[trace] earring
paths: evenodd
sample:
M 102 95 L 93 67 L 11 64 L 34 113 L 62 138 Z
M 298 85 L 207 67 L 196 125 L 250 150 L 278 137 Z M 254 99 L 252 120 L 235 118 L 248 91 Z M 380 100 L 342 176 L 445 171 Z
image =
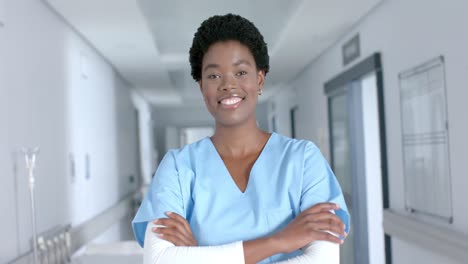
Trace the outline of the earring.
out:
M 258 95 L 262 95 L 262 89 L 259 89 L 258 91 Z

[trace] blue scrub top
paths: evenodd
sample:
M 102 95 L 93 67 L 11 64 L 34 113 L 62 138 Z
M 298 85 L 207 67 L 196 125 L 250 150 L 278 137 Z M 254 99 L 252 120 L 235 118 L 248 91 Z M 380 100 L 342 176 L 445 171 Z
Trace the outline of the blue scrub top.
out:
M 311 141 L 292 139 L 273 132 L 252 168 L 247 187 L 243 194 L 230 175 L 224 163 L 209 137 L 179 149 L 169 151 L 164 157 L 159 166 L 146 195 L 132 223 L 136 239 L 143 248 L 147 222 L 159 218 L 165 218 L 168 211 L 177 213 L 188 220 L 195 238 L 201 246 L 220 245 L 242 240 L 246 241 L 268 236 L 282 229 L 301 212 L 318 203 L 325 202 L 339 203 L 341 209 L 336 212 L 346 226 L 346 232 L 349 232 L 349 215 L 341 189 L 327 162 L 316 146 Z M 277 261 L 300 255 L 302 251 L 296 251 L 290 254 L 278 254 L 267 259 L 260 263 Z

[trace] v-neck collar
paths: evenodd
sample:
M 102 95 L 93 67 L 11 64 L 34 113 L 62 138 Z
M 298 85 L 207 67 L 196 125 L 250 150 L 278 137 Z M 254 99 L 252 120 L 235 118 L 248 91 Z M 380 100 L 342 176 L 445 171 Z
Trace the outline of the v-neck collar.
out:
M 276 133 L 272 132 L 256 160 L 255 161 L 249 173 L 249 176 L 245 190 L 242 192 L 235 182 L 227 167 L 220 154 L 216 148 L 210 137 L 205 138 L 208 140 L 208 141 L 214 153 L 218 160 L 222 165 L 223 169 L 224 167 L 225 172 L 224 174 L 228 176 L 229 180 L 237 191 L 239 193 L 243 195 L 247 193 L 251 184 L 252 174 L 257 165 L 263 158 L 266 154 L 264 154 L 271 143 L 273 137 Z

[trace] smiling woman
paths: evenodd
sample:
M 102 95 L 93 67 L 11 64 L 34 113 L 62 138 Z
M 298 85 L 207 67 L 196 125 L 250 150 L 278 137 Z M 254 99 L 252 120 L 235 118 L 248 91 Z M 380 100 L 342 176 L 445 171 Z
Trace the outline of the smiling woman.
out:
M 326 161 L 316 146 L 310 141 L 291 139 L 275 133 L 268 133 L 257 128 L 255 115 L 258 97 L 262 93 L 265 77 L 269 69 L 269 58 L 266 44 L 257 28 L 248 20 L 236 15 L 229 14 L 222 16 L 214 16 L 203 22 L 194 37 L 190 57 L 193 77 L 198 83 L 207 108 L 215 120 L 216 128 L 213 135 L 179 149 L 169 151 L 162 160 L 146 196 L 133 222 L 134 234 L 145 252 L 144 263 L 269 263 L 273 262 L 302 263 L 326 263 L 337 264 L 339 260 L 339 247 L 349 230 L 349 217 L 340 186 Z
M 258 95 L 263 87 L 265 75 L 264 70 L 257 70 L 253 56 L 247 47 L 239 42 L 239 41 L 229 41 L 217 42 L 210 47 L 203 58 L 203 69 L 201 78 L 198 82 L 207 107 L 217 122 L 224 125 L 235 125 L 239 123 L 255 123 L 256 117 L 251 113 L 255 113 Z

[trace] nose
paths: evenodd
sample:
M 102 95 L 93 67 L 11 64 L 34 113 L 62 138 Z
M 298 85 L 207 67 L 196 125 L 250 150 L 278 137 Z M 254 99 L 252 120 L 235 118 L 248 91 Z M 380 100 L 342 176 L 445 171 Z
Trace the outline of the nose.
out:
M 237 80 L 235 77 L 228 74 L 229 75 L 225 75 L 222 82 L 220 86 L 220 90 L 224 91 L 228 91 L 233 89 L 237 89 Z

